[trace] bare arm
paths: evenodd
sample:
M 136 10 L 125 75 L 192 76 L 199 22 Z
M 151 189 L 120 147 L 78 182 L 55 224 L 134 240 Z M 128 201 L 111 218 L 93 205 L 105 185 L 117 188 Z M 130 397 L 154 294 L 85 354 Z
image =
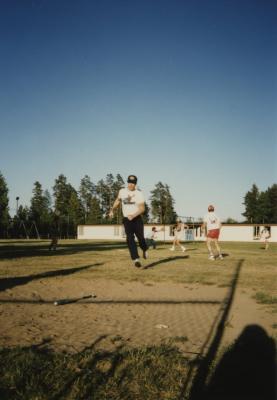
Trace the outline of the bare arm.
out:
M 139 205 L 138 203 L 138 211 L 135 213 L 131 215 L 128 215 L 128 219 L 131 220 L 132 220 L 136 217 L 144 213 L 145 209 L 145 205 L 144 203 L 140 203 Z
M 109 217 L 112 218 L 113 218 L 114 214 L 114 210 L 116 210 L 119 206 L 121 201 L 119 197 L 117 197 L 109 213 Z

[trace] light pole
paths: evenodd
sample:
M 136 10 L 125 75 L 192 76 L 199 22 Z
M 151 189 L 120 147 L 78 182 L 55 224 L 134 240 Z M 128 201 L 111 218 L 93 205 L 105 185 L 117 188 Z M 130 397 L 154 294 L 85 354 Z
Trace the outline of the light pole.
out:
M 18 202 L 20 198 L 18 195 L 16 198 L 16 203 L 17 201 L 16 206 L 16 214 L 18 217 Z

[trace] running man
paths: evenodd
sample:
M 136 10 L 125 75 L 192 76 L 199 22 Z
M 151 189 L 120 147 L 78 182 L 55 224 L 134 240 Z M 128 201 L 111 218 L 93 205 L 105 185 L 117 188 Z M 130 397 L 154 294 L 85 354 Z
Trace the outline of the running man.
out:
M 173 231 L 174 235 L 173 244 L 171 248 L 170 247 L 170 251 L 175 251 L 175 246 L 178 245 L 181 249 L 183 253 L 184 251 L 185 253 L 186 249 L 185 247 L 181 245 L 180 241 L 183 239 L 184 235 L 184 230 L 189 228 L 188 225 L 184 224 L 181 220 L 182 219 L 177 219 L 176 225 L 174 226 Z
M 129 175 L 127 181 L 128 183 L 127 188 L 120 189 L 117 197 L 109 213 L 109 217 L 112 218 L 114 214 L 114 210 L 118 208 L 120 204 L 122 205 L 123 219 L 123 223 L 126 234 L 126 239 L 130 254 L 135 266 L 141 268 L 141 264 L 135 239 L 135 235 L 138 240 L 139 246 L 143 252 L 143 258 L 145 259 L 148 257 L 147 252 L 147 245 L 144 236 L 144 224 L 141 216 L 145 210 L 145 200 L 142 192 L 136 188 L 137 182 L 137 177 L 134 175 Z
M 221 223 L 220 220 L 214 211 L 214 207 L 213 205 L 209 205 L 208 209 L 208 213 L 205 215 L 204 220 L 202 227 L 202 231 L 203 229 L 206 234 L 206 242 L 209 253 L 209 259 L 211 260 L 215 260 L 215 252 L 213 252 L 212 247 L 212 243 L 214 243 L 218 256 L 219 259 L 223 259 L 218 241 L 221 227 Z

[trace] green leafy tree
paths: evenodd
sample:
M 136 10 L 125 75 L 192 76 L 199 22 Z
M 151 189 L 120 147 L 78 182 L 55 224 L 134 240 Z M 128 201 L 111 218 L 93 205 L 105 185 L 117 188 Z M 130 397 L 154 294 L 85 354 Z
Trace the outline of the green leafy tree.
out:
M 245 211 L 242 215 L 246 217 L 247 222 L 252 223 L 277 223 L 277 184 L 274 184 L 265 191 L 260 192 L 257 186 L 254 183 L 251 190 L 247 192 L 244 198 Z
M 0 171 L 0 237 L 7 237 L 8 231 L 9 222 L 10 218 L 9 213 L 9 208 L 8 206 L 9 202 L 8 193 L 8 189 L 5 178 L 4 177 Z
M 17 238 L 29 238 L 29 227 L 30 229 L 29 219 L 30 211 L 28 207 L 20 205 L 18 208 L 17 214 L 14 216 L 13 221 L 13 236 Z
M 102 221 L 102 213 L 100 205 L 100 202 L 98 198 L 94 196 L 94 197 L 91 198 L 89 205 L 89 211 L 86 222 L 89 224 L 100 224 Z
M 261 192 L 259 196 L 258 209 L 258 219 L 260 223 L 269 223 L 271 218 L 270 215 L 270 205 L 269 192 L 268 190 L 264 192 Z
M 31 202 L 29 216 L 31 223 L 35 223 L 36 226 L 40 235 L 44 235 L 44 236 L 48 235 L 49 229 L 51 222 L 51 199 L 49 191 L 43 191 L 42 186 L 37 180 L 34 184 L 33 195 Z
M 275 223 L 276 225 L 277 221 L 277 184 L 273 184 L 267 191 L 268 205 L 269 210 L 268 211 L 268 221 L 266 222 Z
M 55 181 L 53 188 L 54 198 L 54 215 L 59 218 L 59 230 L 61 237 L 76 236 L 77 229 L 75 216 L 73 221 L 70 220 L 71 216 L 73 212 L 72 208 L 74 203 L 77 208 L 74 212 L 74 215 L 79 215 L 80 208 L 81 206 L 81 202 L 77 202 L 74 200 L 77 193 L 73 186 L 67 182 L 67 179 L 62 173 Z
M 158 223 L 167 224 L 175 222 L 177 215 L 174 209 L 174 204 L 175 202 L 170 192 L 170 189 L 168 185 L 161 182 L 158 182 L 155 187 L 151 192 L 150 200 L 151 204 L 151 212 L 154 220 Z
M 90 207 L 92 203 L 92 199 L 96 194 L 96 188 L 94 183 L 93 183 L 88 175 L 85 175 L 82 179 L 80 184 L 79 193 L 79 194 L 83 209 L 83 221 L 84 223 L 88 222 L 88 216 L 90 213 Z
M 109 202 L 110 206 L 109 210 L 117 197 L 118 193 L 121 188 L 125 187 L 125 184 L 123 179 L 120 174 L 117 174 L 116 179 L 117 180 L 114 180 L 111 186 L 110 195 L 110 200 Z M 111 223 L 116 224 L 120 224 L 122 220 L 123 216 L 121 207 L 118 207 L 115 213 L 114 212 L 114 216 L 110 221 Z
M 259 207 L 259 203 L 260 193 L 258 187 L 254 184 L 253 183 L 251 190 L 247 192 L 244 198 L 245 211 L 242 215 L 246 217 L 246 221 L 249 223 L 259 223 L 261 218 L 260 213 Z
M 82 203 L 78 195 L 77 191 L 73 190 L 70 197 L 69 201 L 68 216 L 68 230 L 70 235 L 76 236 L 77 225 L 82 223 L 83 219 L 83 208 Z
M 145 203 L 145 210 L 142 216 L 143 220 L 144 223 L 148 223 L 150 219 L 150 208 L 147 203 L 146 201 Z
M 234 219 L 230 217 L 228 217 L 224 223 L 229 224 L 237 224 L 238 222 Z

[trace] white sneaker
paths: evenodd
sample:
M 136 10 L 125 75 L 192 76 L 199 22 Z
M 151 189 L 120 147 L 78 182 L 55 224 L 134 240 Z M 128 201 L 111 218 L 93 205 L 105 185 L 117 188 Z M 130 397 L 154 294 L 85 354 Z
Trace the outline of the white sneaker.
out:
M 184 247 L 182 247 L 182 252 L 185 252 L 186 250 L 186 248 Z
M 215 257 L 212 255 L 211 255 L 207 258 L 210 260 L 215 260 Z
M 174 251 L 176 249 L 173 247 L 169 249 L 171 250 L 169 251 Z
M 223 258 L 223 257 L 220 253 L 218 257 L 218 258 L 222 260 Z

